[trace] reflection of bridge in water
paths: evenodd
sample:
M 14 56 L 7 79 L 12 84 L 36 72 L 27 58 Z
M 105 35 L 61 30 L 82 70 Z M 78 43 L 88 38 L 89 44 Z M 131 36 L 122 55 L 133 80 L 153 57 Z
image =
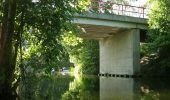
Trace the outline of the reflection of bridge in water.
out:
M 140 88 L 139 84 L 136 83 L 133 78 L 121 78 L 105 77 L 100 77 L 100 100 L 140 100 L 140 96 L 136 94 L 139 94 L 140 92 Z
M 83 32 L 79 34 L 80 37 L 86 39 L 94 39 L 99 40 L 100 48 L 100 73 L 114 74 L 125 75 L 133 75 L 138 72 L 140 71 L 140 66 L 139 61 L 140 57 L 139 52 L 140 48 L 139 43 L 140 45 L 140 30 L 143 29 L 147 29 L 147 22 L 145 8 L 141 7 L 136 7 L 128 5 L 115 4 L 111 2 L 92 2 L 91 5 L 93 5 L 89 8 L 89 12 L 79 15 L 75 15 L 75 18 L 73 22 L 77 24 L 79 26 L 84 30 Z M 138 12 L 135 10 L 129 10 L 132 9 L 139 9 Z

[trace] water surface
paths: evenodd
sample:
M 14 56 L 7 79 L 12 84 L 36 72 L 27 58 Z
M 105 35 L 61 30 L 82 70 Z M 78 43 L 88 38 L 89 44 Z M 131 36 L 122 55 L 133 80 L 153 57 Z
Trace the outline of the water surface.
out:
M 169 79 L 165 79 L 151 78 L 146 79 L 136 78 L 137 79 L 131 78 L 120 78 L 116 77 L 88 76 L 77 76 L 77 77 L 66 75 L 58 75 L 54 76 L 51 76 L 38 78 L 33 80 L 29 78 L 24 81 L 24 85 L 19 86 L 21 87 L 19 93 L 22 100 L 170 100 L 170 83 Z

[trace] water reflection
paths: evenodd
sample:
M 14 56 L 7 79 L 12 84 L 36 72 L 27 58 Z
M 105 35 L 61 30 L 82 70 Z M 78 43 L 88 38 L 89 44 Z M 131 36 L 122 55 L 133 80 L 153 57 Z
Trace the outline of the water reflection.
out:
M 170 80 L 168 79 L 162 78 L 164 79 L 160 78 L 149 78 L 147 79 L 140 79 L 140 90 L 142 91 L 141 94 L 141 100 L 170 100 L 170 87 L 169 83 L 170 85 Z
M 121 78 L 105 77 L 100 77 L 100 100 L 138 100 L 139 96 L 135 95 L 135 92 L 137 92 L 137 88 L 140 87 L 136 84 L 135 83 L 135 82 L 133 78 Z
M 99 81 L 97 77 L 91 76 L 85 76 L 83 77 L 75 77 L 74 82 L 73 80 L 70 84 L 69 90 L 63 94 L 61 100 L 99 100 L 99 93 L 98 95 L 99 87 L 98 89 L 99 85 L 98 86 L 99 82 Z
M 160 79 L 154 78 L 142 79 L 126 78 L 122 78 L 104 77 L 100 77 L 100 100 L 170 100 L 170 85 L 169 87 L 170 82 L 169 79 Z
M 77 77 L 69 76 L 53 76 L 43 77 L 45 76 L 37 77 L 29 76 L 25 78 L 24 82 L 21 82 L 20 87 L 18 90 L 19 95 L 21 100 L 170 100 L 170 85 L 169 87 L 170 82 L 169 79 L 163 79 L 165 80 L 159 79 L 139 79 L 127 78 L 107 77 L 87 76 L 81 76 Z
M 19 95 L 21 100 L 60 100 L 62 94 L 66 92 L 69 87 L 69 84 L 72 80 L 73 82 L 74 77 L 72 76 L 42 76 L 38 77 L 34 76 L 28 76 L 26 77 L 25 77 L 23 81 L 21 81 L 18 91 Z

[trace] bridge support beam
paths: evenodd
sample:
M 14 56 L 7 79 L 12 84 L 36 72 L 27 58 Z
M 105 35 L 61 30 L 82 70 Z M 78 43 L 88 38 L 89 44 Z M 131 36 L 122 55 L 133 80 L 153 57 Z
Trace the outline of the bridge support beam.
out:
M 103 38 L 99 40 L 100 46 L 100 73 L 117 74 L 124 74 L 133 75 L 138 72 L 140 71 L 140 55 L 139 51 L 140 46 L 139 29 L 131 29 L 118 33 L 114 33 L 112 36 Z

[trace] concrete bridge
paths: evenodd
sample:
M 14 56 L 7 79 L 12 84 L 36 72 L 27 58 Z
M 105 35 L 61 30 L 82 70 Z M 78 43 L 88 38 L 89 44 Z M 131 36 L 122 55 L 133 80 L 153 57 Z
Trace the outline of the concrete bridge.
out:
M 88 13 L 74 15 L 76 16 L 73 22 L 75 23 L 83 29 L 83 32 L 79 34 L 79 37 L 86 39 L 94 39 L 99 40 L 100 48 L 100 73 L 116 74 L 123 75 L 133 75 L 138 72 L 140 71 L 140 30 L 143 29 L 147 29 L 147 19 L 143 18 L 145 15 L 141 18 L 132 16 L 125 16 L 122 12 L 121 15 L 112 14 L 98 13 L 86 12 Z

